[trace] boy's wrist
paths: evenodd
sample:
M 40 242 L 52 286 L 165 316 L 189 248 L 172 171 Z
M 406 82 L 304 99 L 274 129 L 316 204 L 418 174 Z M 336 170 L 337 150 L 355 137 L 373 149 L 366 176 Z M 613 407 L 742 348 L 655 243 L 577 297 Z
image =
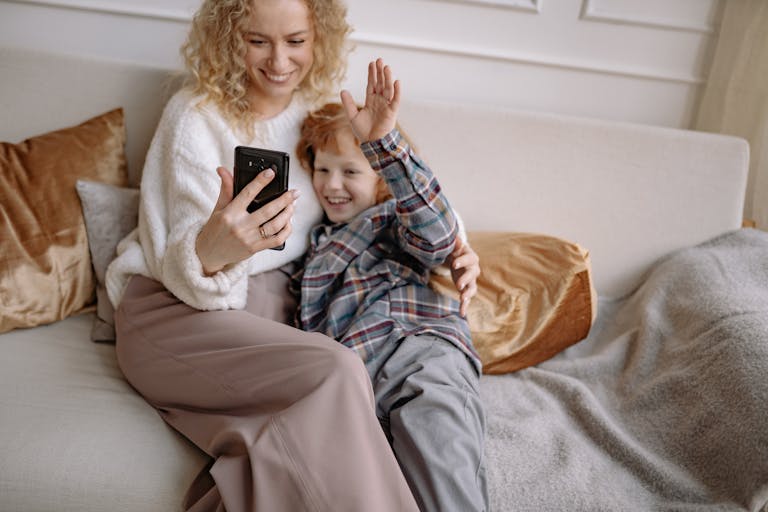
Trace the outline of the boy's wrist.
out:
M 361 143 L 360 148 L 374 170 L 379 171 L 396 160 L 403 158 L 408 151 L 407 146 L 403 146 L 404 140 L 398 129 L 395 128 L 378 139 Z
M 403 140 L 402 136 L 397 128 L 395 128 L 378 138 L 360 143 L 360 147 L 369 159 L 370 160 L 377 155 L 382 156 L 392 154 L 393 152 L 397 152 L 401 142 Z

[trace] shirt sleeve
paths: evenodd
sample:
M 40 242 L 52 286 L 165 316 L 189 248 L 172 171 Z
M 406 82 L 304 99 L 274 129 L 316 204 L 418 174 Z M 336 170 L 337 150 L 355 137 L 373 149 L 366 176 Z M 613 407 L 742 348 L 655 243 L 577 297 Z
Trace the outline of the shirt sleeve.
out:
M 436 178 L 424 162 L 416 155 L 397 129 L 382 138 L 360 144 L 362 149 L 372 167 L 386 182 L 396 201 L 396 209 L 398 237 L 404 250 L 416 258 L 427 267 L 431 268 L 444 262 L 453 249 L 458 231 L 457 220 Z
M 216 139 L 204 123 L 171 109 L 161 122 L 148 154 L 143 172 L 139 224 L 141 243 L 145 252 L 149 252 L 147 262 L 151 272 L 165 287 L 186 304 L 200 310 L 240 309 L 245 306 L 247 295 L 247 261 L 240 262 L 210 276 L 205 275 L 195 247 L 197 237 L 215 206 L 220 188 L 220 180 L 216 172 L 217 160 Z

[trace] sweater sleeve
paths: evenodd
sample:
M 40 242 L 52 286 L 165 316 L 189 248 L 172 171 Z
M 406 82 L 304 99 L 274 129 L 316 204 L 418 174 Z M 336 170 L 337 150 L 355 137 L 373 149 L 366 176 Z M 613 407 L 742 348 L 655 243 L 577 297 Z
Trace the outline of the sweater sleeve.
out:
M 422 160 L 417 157 L 397 129 L 378 140 L 364 143 L 360 146 L 371 165 L 387 183 L 396 201 L 396 214 L 398 222 L 398 237 L 404 250 L 416 258 L 427 267 L 431 268 L 443 263 L 453 249 L 458 230 L 457 220 L 435 176 Z
M 208 119 L 188 101 L 184 102 L 174 98 L 167 107 L 148 152 L 142 178 L 139 223 L 139 235 L 151 273 L 173 294 L 188 305 L 200 310 L 240 309 L 245 306 L 247 295 L 247 261 L 230 266 L 211 276 L 204 275 L 195 247 L 196 237 L 214 209 L 220 189 L 220 180 L 216 172 L 221 152 L 216 134 L 215 119 Z

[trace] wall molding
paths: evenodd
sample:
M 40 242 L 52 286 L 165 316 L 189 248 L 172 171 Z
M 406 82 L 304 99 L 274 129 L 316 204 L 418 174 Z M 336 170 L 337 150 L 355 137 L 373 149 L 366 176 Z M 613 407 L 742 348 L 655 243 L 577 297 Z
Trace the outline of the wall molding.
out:
M 136 17 L 167 21 L 188 23 L 191 19 L 192 15 L 179 8 L 161 8 L 150 6 L 128 6 L 116 1 L 84 0 L 3 0 L 8 3 L 26 4 L 83 11 Z
M 436 0 L 441 2 L 462 3 L 472 5 L 481 5 L 521 11 L 539 14 L 541 11 L 541 5 L 543 0 Z
M 162 8 L 146 6 L 127 6 L 120 2 L 107 0 L 3 0 L 9 3 L 27 4 L 51 7 L 129 16 L 180 22 L 187 22 L 191 20 L 192 14 L 182 9 L 176 8 Z M 436 0 L 436 1 L 490 6 L 540 14 L 542 0 Z
M 514 64 L 519 64 L 617 76 L 639 79 L 677 83 L 697 86 L 705 83 L 705 78 L 692 75 L 676 75 L 636 69 L 601 66 L 590 63 L 583 63 L 542 58 L 538 56 L 519 54 L 514 54 L 504 51 L 495 51 L 485 48 L 473 48 L 464 46 L 440 44 L 434 42 L 403 38 L 396 38 L 359 32 L 354 32 L 351 36 L 352 40 L 359 44 L 373 45 L 412 51 L 418 51 L 470 58 L 498 61 Z
M 681 22 L 677 20 L 652 17 L 628 16 L 613 14 L 608 10 L 599 7 L 596 0 L 584 0 L 579 18 L 583 20 L 606 23 L 645 27 L 666 30 L 691 32 L 705 34 L 713 34 L 717 31 L 715 26 L 710 24 L 688 23 Z
M 544 58 L 540 56 L 485 48 L 474 48 L 461 45 L 454 45 L 412 38 L 388 36 L 355 31 L 349 37 L 356 44 L 381 46 L 396 49 L 502 62 L 510 64 L 519 64 L 639 79 L 683 84 L 697 86 L 705 83 L 705 78 L 700 76 L 665 73 L 651 70 L 603 66 L 589 62 L 581 62 Z M 77 10 L 185 23 L 191 20 L 192 14 L 178 8 L 172 9 L 143 6 L 127 6 L 117 1 L 103 0 L 2 0 L 7 2 Z M 485 3 L 504 4 L 511 8 L 512 4 L 531 5 L 539 9 L 543 0 L 438 0 L 472 3 Z M 588 8 L 593 5 L 591 0 L 585 0 L 584 7 Z

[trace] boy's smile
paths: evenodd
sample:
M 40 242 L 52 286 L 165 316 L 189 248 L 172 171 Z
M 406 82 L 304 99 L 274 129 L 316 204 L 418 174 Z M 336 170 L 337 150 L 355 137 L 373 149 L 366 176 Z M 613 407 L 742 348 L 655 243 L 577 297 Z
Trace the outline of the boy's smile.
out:
M 314 169 L 312 177 L 314 190 L 329 220 L 335 223 L 347 223 L 360 213 L 376 204 L 376 194 L 379 177 L 370 165 L 349 129 L 341 129 L 335 135 L 338 151 L 333 148 L 318 149 L 315 154 Z

